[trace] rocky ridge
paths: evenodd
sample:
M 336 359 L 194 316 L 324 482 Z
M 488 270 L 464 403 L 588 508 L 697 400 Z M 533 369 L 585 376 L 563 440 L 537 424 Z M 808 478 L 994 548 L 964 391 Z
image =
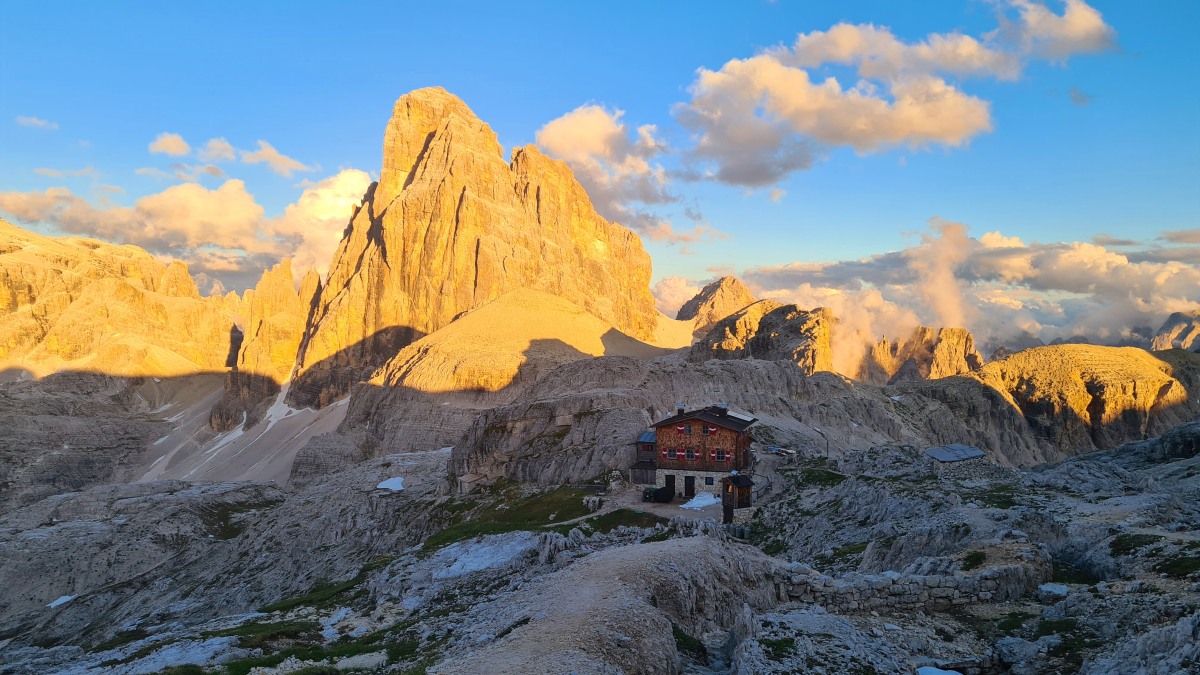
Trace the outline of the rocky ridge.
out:
M 1180 349 L 1193 350 L 1200 349 L 1200 310 L 1189 312 L 1175 312 L 1169 316 L 1152 340 L 1151 349 L 1155 351 L 1173 349 Z
M 676 319 L 692 321 L 694 326 L 693 334 L 696 339 L 703 338 L 716 323 L 757 301 L 748 287 L 739 278 L 732 276 L 725 276 L 705 286 L 696 296 L 687 301 L 677 312 Z
M 385 135 L 383 168 L 380 179 L 357 208 L 330 267 L 328 281 L 318 294 L 297 362 L 298 375 L 288 397 L 296 405 L 324 405 L 346 394 L 351 384 L 366 377 L 406 345 L 446 325 L 456 317 L 519 287 L 539 290 L 570 300 L 634 338 L 650 339 L 659 317 L 649 292 L 650 260 L 634 232 L 597 216 L 585 192 L 564 163 L 545 157 L 533 145 L 514 150 L 510 164 L 505 162 L 495 133 L 461 101 L 438 87 L 413 91 L 397 101 Z
M 772 300 L 760 300 L 717 322 L 705 336 L 693 345 L 690 356 L 693 360 L 753 358 L 762 360 L 787 361 L 794 364 L 806 375 L 825 371 L 832 372 L 832 329 L 835 319 L 828 308 L 817 308 L 808 312 L 795 305 L 785 305 Z
M 873 346 L 862 363 L 855 379 L 877 385 L 948 377 L 978 370 L 984 363 L 984 359 L 976 349 L 972 334 L 964 328 L 934 328 L 918 326 L 907 339 L 893 343 L 885 337 Z

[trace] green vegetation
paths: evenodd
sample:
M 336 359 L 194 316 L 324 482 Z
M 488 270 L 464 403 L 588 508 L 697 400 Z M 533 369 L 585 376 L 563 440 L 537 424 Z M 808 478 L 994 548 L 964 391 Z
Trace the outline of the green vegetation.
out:
M 244 531 L 245 525 L 240 522 L 235 522 L 235 516 L 259 509 L 272 507 L 280 503 L 280 500 L 271 501 L 240 503 L 231 504 L 226 502 L 204 503 L 197 505 L 195 509 L 201 520 L 214 538 L 223 540 L 235 538 Z
M 193 664 L 183 664 L 179 665 L 171 666 L 159 672 L 159 675 L 206 675 L 207 671 L 199 665 Z
M 1037 637 L 1041 637 L 1054 634 L 1058 634 L 1070 632 L 1075 630 L 1079 627 L 1077 620 L 1070 618 L 1057 620 L 1049 619 L 1043 619 L 1039 621 L 1036 633 Z
M 651 543 L 669 540 L 673 534 L 669 529 L 646 537 L 641 540 L 641 543 Z
M 1002 619 L 997 624 L 997 628 L 1002 631 L 1010 634 L 1021 629 L 1028 620 L 1034 618 L 1035 614 L 1024 612 L 1010 612 Z
M 982 551 L 971 551 L 966 554 L 962 563 L 961 569 L 967 571 L 979 568 L 986 560 L 986 554 Z
M 703 664 L 707 664 L 708 660 L 707 650 L 703 643 L 698 639 L 689 635 L 685 632 L 676 624 L 672 621 L 672 631 L 676 644 L 677 650 L 682 653 L 688 655 Z
M 1052 580 L 1059 583 L 1092 584 L 1100 580 L 1098 577 L 1086 570 L 1078 568 L 1070 563 L 1056 558 L 1052 562 Z
M 1175 578 L 1184 578 L 1200 570 L 1200 543 L 1193 542 L 1187 546 L 1178 554 L 1166 558 L 1155 564 L 1153 569 L 1157 572 L 1163 573 Z
M 791 637 L 783 637 L 785 638 L 772 639 L 764 638 L 759 640 L 770 659 L 776 661 L 781 661 L 788 656 L 795 653 L 795 639 Z
M 571 487 L 562 487 L 523 498 L 502 499 L 475 513 L 467 519 L 452 525 L 428 538 L 424 545 L 424 550 L 432 551 L 449 544 L 483 535 L 535 529 L 559 522 L 585 516 L 588 512 L 581 500 L 589 491 Z M 511 492 L 509 488 L 502 487 L 498 490 Z
M 290 610 L 300 606 L 326 607 L 330 605 L 331 601 L 354 588 L 364 581 L 368 574 L 387 566 L 394 560 L 394 556 L 384 556 L 375 559 L 365 564 L 353 579 L 339 582 L 321 582 L 317 584 L 309 591 L 301 596 L 285 599 L 262 607 L 259 611 L 265 613 Z
M 524 617 L 502 630 L 495 636 L 494 640 L 498 640 L 508 635 L 515 629 L 528 624 L 532 619 L 529 617 Z
M 89 652 L 101 652 L 113 649 L 147 637 L 151 634 L 147 631 L 141 628 L 132 630 L 119 632 L 112 638 L 91 648 Z
M 1017 505 L 1016 498 L 1016 488 L 1012 485 L 996 485 L 970 495 L 969 496 L 985 506 L 1000 509 L 1008 509 Z
M 1110 550 L 1113 557 L 1132 555 L 1137 550 L 1160 541 L 1164 538 L 1156 535 L 1142 534 L 1118 534 L 1110 543 Z
M 294 621 L 274 623 L 250 622 L 228 629 L 217 631 L 209 631 L 202 633 L 202 637 L 208 638 L 233 636 L 238 638 L 238 646 L 244 648 L 267 648 L 285 641 L 290 642 L 300 640 L 319 640 L 320 627 L 318 623 L 310 621 Z
M 597 532 L 608 533 L 620 526 L 652 528 L 659 524 L 667 524 L 667 519 L 646 512 L 621 508 L 584 521 L 584 525 Z
M 819 567 L 825 567 L 835 565 L 845 565 L 856 563 L 858 558 L 866 549 L 870 544 L 870 542 L 859 542 L 861 543 L 850 544 L 833 550 L 832 555 L 828 556 L 818 556 L 815 561 Z
M 1051 657 L 1063 660 L 1066 671 L 1075 672 L 1082 666 L 1085 650 L 1096 648 L 1105 645 L 1104 641 L 1096 639 L 1096 635 L 1089 630 L 1080 628 L 1076 619 L 1069 618 L 1057 620 L 1044 619 L 1039 621 L 1036 633 L 1038 637 L 1050 635 L 1057 635 L 1061 641 L 1058 645 L 1052 648 L 1049 653 Z
M 847 475 L 830 470 L 821 468 L 804 468 L 800 471 L 803 486 L 811 486 L 830 487 L 835 486 L 847 479 Z
M 230 661 L 223 664 L 225 671 L 228 675 L 247 675 L 251 669 L 258 667 L 273 667 L 290 657 L 305 661 L 323 661 L 385 650 L 385 646 L 364 644 L 359 641 L 349 643 L 336 643 L 327 647 L 317 644 L 286 648 L 276 652 L 257 657 L 251 657 Z

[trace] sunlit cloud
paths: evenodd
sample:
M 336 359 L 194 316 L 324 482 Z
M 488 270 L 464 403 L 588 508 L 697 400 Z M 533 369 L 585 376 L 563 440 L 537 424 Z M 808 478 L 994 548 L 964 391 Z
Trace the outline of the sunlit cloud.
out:
M 79 177 L 86 177 L 95 178 L 99 177 L 99 172 L 90 165 L 81 169 L 75 170 L 59 170 L 47 168 L 35 168 L 34 173 L 45 176 L 56 178 Z
M 349 169 L 312 184 L 279 217 L 269 218 L 241 180 L 229 179 L 213 190 L 194 182 L 175 185 L 137 200 L 133 206 L 96 206 L 67 188 L 57 187 L 39 192 L 0 192 L 0 211 L 21 223 L 49 225 L 65 233 L 83 235 L 118 243 L 135 244 L 156 254 L 184 260 L 194 270 L 233 288 L 243 288 L 252 282 L 264 268 L 286 257 L 294 257 L 297 271 L 313 268 L 323 270 L 330 260 L 353 207 L 360 201 L 371 180 L 365 172 Z
M 999 28 L 979 37 L 956 33 L 935 33 L 913 43 L 899 39 L 887 26 L 838 24 L 827 30 L 799 34 L 792 46 L 775 48 L 754 56 L 730 60 L 717 69 L 699 68 L 688 101 L 675 107 L 675 119 L 693 135 L 694 145 L 685 153 L 692 167 L 683 176 L 747 187 L 771 186 L 794 172 L 808 169 L 828 148 L 847 147 L 864 154 L 895 148 L 960 147 L 993 128 L 989 102 L 967 92 L 949 79 L 990 78 L 1008 81 L 1017 79 L 1030 59 L 1064 61 L 1072 55 L 1095 53 L 1116 47 L 1116 34 L 1093 8 L 1079 0 L 1069 0 L 1060 16 L 1039 3 L 1017 0 L 997 3 Z M 814 72 L 831 66 L 852 69 L 853 76 L 843 80 Z M 1072 90 L 1075 99 L 1085 94 Z
M 657 308 L 669 317 L 674 318 L 683 304 L 695 296 L 703 287 L 703 282 L 679 276 L 669 276 L 662 279 L 652 287 L 651 291 L 655 299 Z
M 16 116 L 15 121 L 16 125 L 32 128 L 51 130 L 56 130 L 60 127 L 57 123 L 34 116 Z
M 211 139 L 201 148 L 197 149 L 197 155 L 200 160 L 208 162 L 231 161 L 236 159 L 236 150 L 224 137 Z
M 1200 244 L 1200 228 L 1182 230 L 1166 231 L 1161 233 L 1160 238 L 1165 241 L 1177 244 Z
M 248 164 L 265 163 L 270 170 L 281 176 L 290 178 L 294 172 L 311 172 L 315 169 L 281 153 L 270 144 L 262 140 L 257 141 L 258 149 L 254 151 L 240 151 L 242 162 Z

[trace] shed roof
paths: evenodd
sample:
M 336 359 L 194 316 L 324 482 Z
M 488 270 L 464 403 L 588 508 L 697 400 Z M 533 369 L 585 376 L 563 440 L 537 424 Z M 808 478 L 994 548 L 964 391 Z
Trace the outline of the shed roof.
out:
M 986 454 L 980 449 L 960 444 L 947 444 L 947 445 L 929 448 L 924 451 L 924 453 L 936 460 L 943 462 L 955 462 L 982 457 Z
M 692 420 L 697 420 L 725 427 L 736 432 L 742 432 L 756 422 L 756 418 L 746 414 L 736 412 L 720 406 L 711 406 L 704 408 L 675 414 L 654 424 L 654 428 Z
M 728 482 L 738 487 L 752 487 L 754 484 L 750 477 L 742 474 L 733 474 L 722 479 L 722 482 Z
M 654 430 L 647 430 L 642 433 L 635 442 L 638 443 L 650 443 L 652 444 L 656 442 L 656 436 Z

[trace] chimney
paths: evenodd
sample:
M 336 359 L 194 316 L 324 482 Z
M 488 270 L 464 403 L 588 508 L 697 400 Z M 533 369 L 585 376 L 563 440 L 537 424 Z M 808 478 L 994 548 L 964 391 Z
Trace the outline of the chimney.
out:
M 675 407 L 676 409 L 676 414 L 683 414 L 685 411 L 685 405 L 682 403 L 677 403 Z
M 719 403 L 715 406 L 720 410 L 720 415 L 724 415 L 728 413 L 728 403 Z

